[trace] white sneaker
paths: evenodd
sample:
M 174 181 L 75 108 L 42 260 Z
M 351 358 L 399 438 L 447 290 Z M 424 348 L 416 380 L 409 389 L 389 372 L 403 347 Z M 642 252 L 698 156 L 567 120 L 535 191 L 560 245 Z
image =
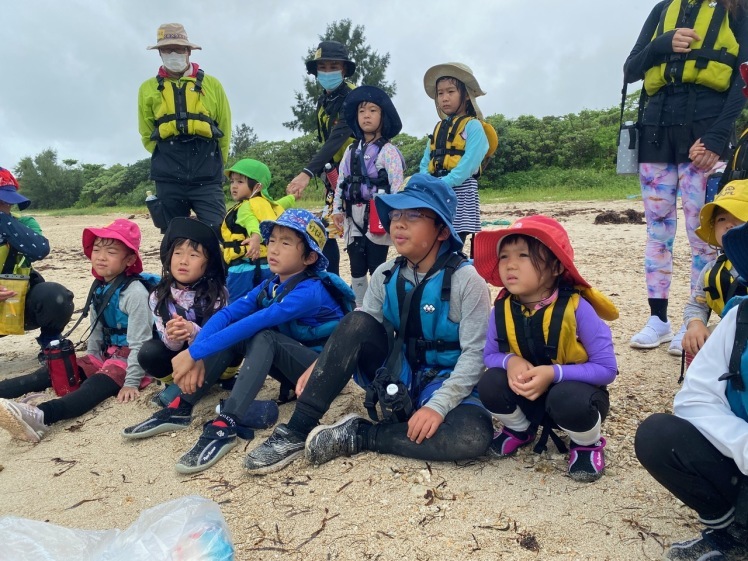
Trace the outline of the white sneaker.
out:
M 5 399 L 0 399 L 0 427 L 8 431 L 13 438 L 30 442 L 38 443 L 47 431 L 50 428 L 44 424 L 44 412 L 37 407 L 24 403 L 16 402 Z
M 671 342 L 668 349 L 669 354 L 674 356 L 681 357 L 683 352 L 682 344 L 682 340 L 686 331 L 686 326 L 687 325 L 683 324 L 680 329 L 674 337 Z
M 632 337 L 630 341 L 630 347 L 635 348 L 648 349 L 655 348 L 664 343 L 671 341 L 674 336 L 672 332 L 670 322 L 663 322 L 656 316 L 651 316 L 643 329 Z

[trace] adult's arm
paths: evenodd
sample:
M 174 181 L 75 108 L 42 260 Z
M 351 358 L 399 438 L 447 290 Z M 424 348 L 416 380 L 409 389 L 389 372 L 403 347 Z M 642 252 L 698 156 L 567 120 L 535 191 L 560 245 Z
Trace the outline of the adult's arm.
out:
M 211 103 L 211 111 L 219 129 L 223 132 L 223 136 L 218 141 L 222 156 L 224 166 L 226 165 L 230 149 L 230 145 L 232 130 L 231 112 L 229 102 L 222 85 L 217 78 L 206 74 L 203 81 L 204 90 Z
M 624 74 L 627 84 L 643 79 L 646 70 L 654 66 L 656 61 L 661 55 L 673 53 L 672 38 L 675 32 L 674 30 L 663 34 L 653 41 L 652 38 L 659 23 L 660 13 L 669 0 L 665 0 L 655 5 L 645 22 L 640 32 L 639 36 L 624 65 Z
M 305 167 L 303 172 L 310 177 L 318 176 L 322 171 L 326 163 L 331 161 L 333 157 L 353 134 L 351 130 L 343 118 L 336 117 L 338 120 L 327 139 L 322 146 Z
M 30 216 L 15 216 L 11 214 L 0 213 L 0 243 L 7 243 L 30 261 L 35 261 L 43 259 L 49 254 L 50 250 L 49 242 L 42 234 L 41 228 L 36 220 Z
M 141 84 L 138 94 L 138 129 L 141 136 L 141 141 L 143 145 L 148 152 L 153 153 L 156 146 L 156 142 L 150 138 L 155 128 L 155 117 L 153 103 L 153 92 L 156 91 L 157 85 L 156 77 L 147 80 Z

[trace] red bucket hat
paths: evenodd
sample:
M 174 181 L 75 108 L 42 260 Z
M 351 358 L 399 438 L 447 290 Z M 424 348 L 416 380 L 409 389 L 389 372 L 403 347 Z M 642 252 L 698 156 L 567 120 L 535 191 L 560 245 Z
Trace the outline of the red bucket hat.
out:
M 98 238 L 105 238 L 118 240 L 135 253 L 136 259 L 134 263 L 125 270 L 125 275 L 135 275 L 141 273 L 143 269 L 141 258 L 139 254 L 139 248 L 141 241 L 141 233 L 137 224 L 129 220 L 123 219 L 118 219 L 103 228 L 84 228 L 82 236 L 82 241 L 84 253 L 90 260 L 95 239 Z M 96 274 L 92 268 L 92 273 L 95 277 L 99 278 Z
M 569 239 L 568 234 L 561 224 L 554 219 L 543 215 L 536 215 L 518 219 L 509 227 L 504 229 L 483 231 L 476 234 L 475 238 L 474 265 L 479 274 L 492 285 L 502 287 L 503 283 L 500 278 L 498 268 L 498 248 L 501 241 L 504 237 L 515 234 L 527 235 L 536 239 L 546 246 L 559 260 L 566 269 L 564 276 L 574 285 L 588 288 L 592 286 L 583 278 L 574 265 L 574 252 Z

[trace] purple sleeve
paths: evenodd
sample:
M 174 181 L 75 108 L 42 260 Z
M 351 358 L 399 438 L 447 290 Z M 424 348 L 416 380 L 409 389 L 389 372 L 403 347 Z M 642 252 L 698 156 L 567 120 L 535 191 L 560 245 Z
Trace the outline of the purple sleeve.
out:
M 506 368 L 505 362 L 507 358 L 515 355 L 512 353 L 505 353 L 500 351 L 498 347 L 494 308 L 492 307 L 489 316 L 489 321 L 486 344 L 484 348 L 484 361 L 486 368 Z
M 554 365 L 554 383 L 565 381 L 579 381 L 594 385 L 605 385 L 613 382 L 617 374 L 617 365 L 612 340 L 612 335 L 609 327 L 596 313 L 590 303 L 581 297 L 576 312 L 578 340 L 586 350 L 588 357 L 588 362 L 582 364 Z

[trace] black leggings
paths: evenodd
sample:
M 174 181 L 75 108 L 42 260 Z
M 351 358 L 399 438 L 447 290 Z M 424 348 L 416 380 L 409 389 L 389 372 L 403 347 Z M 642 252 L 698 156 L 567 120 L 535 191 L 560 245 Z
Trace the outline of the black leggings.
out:
M 509 387 L 506 370 L 499 368 L 489 368 L 481 378 L 478 384 L 479 397 L 488 410 L 497 414 L 511 414 L 518 406 L 531 422 L 537 425 L 541 424 L 546 413 L 555 424 L 573 432 L 584 432 L 593 428 L 599 420 L 605 420 L 609 410 L 609 396 L 606 389 L 581 382 L 569 381 L 551 385 L 548 391 L 537 400 L 531 401 L 514 393 Z
M 42 392 L 51 387 L 51 379 L 47 368 L 44 366 L 31 373 L 15 377 L 0 381 L 0 398 L 13 399 L 31 392 Z
M 174 351 L 170 349 L 159 339 L 154 338 L 145 342 L 138 353 L 138 361 L 141 367 L 150 375 L 159 379 L 168 378 L 172 373 L 172 368 L 171 359 L 175 357 L 182 350 Z
M 741 485 L 748 485 L 748 477 L 740 471 L 734 460 L 725 456 L 714 447 L 699 430 L 688 421 L 669 414 L 657 413 L 644 420 L 638 428 L 635 438 L 635 452 L 641 464 L 655 479 L 676 497 L 696 512 L 704 522 L 717 521 L 725 517 L 736 504 Z
M 319 421 L 357 370 L 367 378 L 373 379 L 377 369 L 386 359 L 388 347 L 387 336 L 382 324 L 367 313 L 355 311 L 345 316 L 326 344 L 288 423 L 289 427 L 303 434 L 308 434 Z M 426 460 L 447 461 L 472 458 L 482 455 L 490 444 L 493 432 L 490 414 L 479 406 L 463 404 L 450 411 L 434 436 L 418 445 L 407 438 L 407 423 L 380 424 L 370 429 L 368 438 L 364 440 L 364 447 L 375 451 Z
M 322 251 L 324 256 L 328 258 L 329 264 L 326 270 L 331 273 L 339 274 L 340 254 L 337 239 L 333 238 L 329 238 L 325 244 Z
M 368 272 L 371 276 L 378 266 L 386 261 L 389 248 L 389 246 L 376 244 L 370 240 L 365 236 L 356 236 L 353 240 L 347 247 L 350 264 L 351 277 L 355 279 L 365 277 Z

